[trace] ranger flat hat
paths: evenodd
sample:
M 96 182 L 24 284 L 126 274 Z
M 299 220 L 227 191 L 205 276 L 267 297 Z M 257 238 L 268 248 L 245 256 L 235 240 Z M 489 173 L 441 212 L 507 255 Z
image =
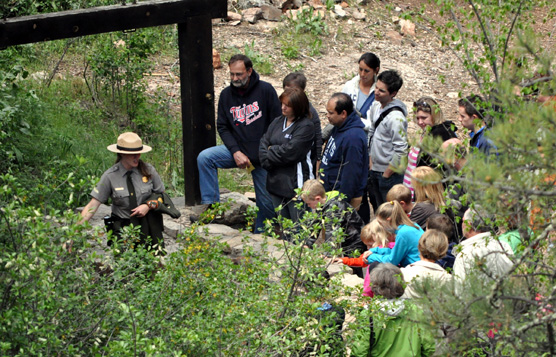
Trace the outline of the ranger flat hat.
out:
M 117 144 L 108 145 L 107 149 L 112 152 L 123 154 L 139 154 L 148 152 L 152 150 L 150 146 L 142 144 L 141 138 L 136 134 L 132 132 L 125 132 L 120 135 L 117 140 Z

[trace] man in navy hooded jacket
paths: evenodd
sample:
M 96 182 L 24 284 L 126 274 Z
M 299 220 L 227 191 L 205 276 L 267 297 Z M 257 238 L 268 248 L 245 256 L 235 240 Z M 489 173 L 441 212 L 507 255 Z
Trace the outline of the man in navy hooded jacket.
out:
M 320 167 L 322 171 L 320 176 L 326 191 L 336 190 L 346 196 L 346 200 L 355 208 L 359 208 L 367 179 L 368 165 L 367 136 L 364 130 L 364 125 L 355 111 L 351 98 L 346 93 L 334 93 L 328 102 L 326 107 L 328 120 L 334 127 L 325 149 Z
M 230 71 L 231 85 L 221 92 L 218 105 L 217 120 L 217 129 L 224 144 L 203 150 L 197 158 L 202 204 L 211 204 L 220 201 L 217 168 L 244 168 L 249 170 L 252 176 L 256 195 L 256 203 L 259 210 L 255 224 L 255 231 L 260 232 L 264 227 L 264 220 L 274 218 L 274 210 L 270 196 L 266 189 L 266 171 L 260 166 L 259 155 L 259 145 L 261 138 L 272 121 L 281 114 L 281 105 L 276 92 L 272 85 L 259 79 L 259 76 L 252 67 L 252 61 L 245 55 L 238 54 L 231 57 L 228 63 Z

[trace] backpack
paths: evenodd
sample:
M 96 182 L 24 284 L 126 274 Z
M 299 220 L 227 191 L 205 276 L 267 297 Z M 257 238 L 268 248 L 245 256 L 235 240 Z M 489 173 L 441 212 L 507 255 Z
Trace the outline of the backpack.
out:
M 386 110 L 382 113 L 380 115 L 378 119 L 374 125 L 375 131 L 375 133 L 381 123 L 387 115 L 394 111 L 399 111 L 403 113 L 404 113 L 403 109 L 401 107 L 395 106 Z M 370 149 L 371 145 L 373 136 L 370 137 L 368 141 L 368 146 Z

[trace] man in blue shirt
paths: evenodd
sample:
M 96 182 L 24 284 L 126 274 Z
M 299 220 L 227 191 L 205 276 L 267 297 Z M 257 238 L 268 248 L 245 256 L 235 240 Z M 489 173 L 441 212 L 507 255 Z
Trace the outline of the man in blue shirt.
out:
M 464 127 L 470 131 L 470 148 L 476 148 L 488 156 L 491 150 L 496 151 L 496 148 L 491 140 L 484 136 L 488 128 L 485 122 L 484 111 L 484 107 L 481 106 L 484 101 L 479 95 L 471 95 L 459 100 L 458 105 L 459 119 L 463 127 Z

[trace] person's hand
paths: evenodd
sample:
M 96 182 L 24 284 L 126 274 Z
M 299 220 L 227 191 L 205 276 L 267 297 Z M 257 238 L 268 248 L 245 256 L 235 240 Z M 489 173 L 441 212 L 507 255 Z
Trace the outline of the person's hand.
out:
M 392 176 L 394 172 L 389 166 L 385 171 L 382 176 L 385 178 L 388 178 Z
M 144 217 L 149 211 L 149 209 L 148 205 L 144 204 L 142 204 L 137 207 L 131 210 L 131 216 Z
M 369 171 L 371 171 L 373 165 L 371 157 L 369 155 Z
M 335 263 L 343 263 L 343 258 L 339 257 L 335 257 L 337 258 L 333 258 L 332 262 Z
M 238 168 L 244 169 L 245 168 L 248 166 L 250 162 L 248 157 L 240 151 L 238 151 L 233 154 L 233 157 Z
M 373 253 L 371 251 L 367 251 L 365 252 L 364 252 L 362 256 L 363 258 L 364 259 L 365 259 L 370 255 Z

